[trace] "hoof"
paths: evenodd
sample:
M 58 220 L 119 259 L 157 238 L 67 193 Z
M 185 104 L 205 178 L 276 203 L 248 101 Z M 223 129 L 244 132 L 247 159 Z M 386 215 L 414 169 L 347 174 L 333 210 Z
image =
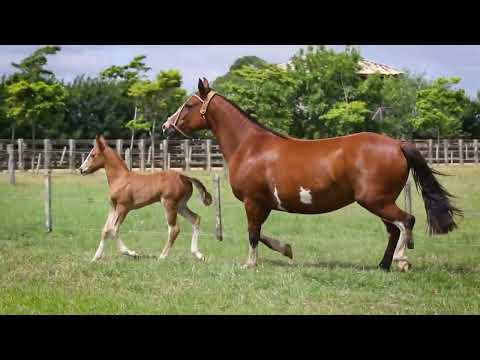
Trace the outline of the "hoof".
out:
M 284 255 L 289 258 L 293 260 L 293 254 L 292 249 L 290 244 L 286 244 L 285 246 Z
M 193 252 L 192 255 L 196 258 L 201 261 L 205 261 L 205 257 L 202 253 L 198 252 Z
M 399 268 L 401 272 L 407 272 L 411 270 L 412 268 L 412 264 L 407 261 L 400 261 L 398 264 Z
M 388 266 L 382 263 L 381 262 L 378 266 L 380 270 L 387 272 L 390 272 L 390 266 Z

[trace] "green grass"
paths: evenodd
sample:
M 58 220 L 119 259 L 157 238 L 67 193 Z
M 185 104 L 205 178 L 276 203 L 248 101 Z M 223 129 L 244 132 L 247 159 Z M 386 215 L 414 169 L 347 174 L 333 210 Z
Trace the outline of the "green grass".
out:
M 355 204 L 334 213 L 315 216 L 296 215 L 273 212 L 264 227 L 264 232 L 293 244 L 294 263 L 259 244 L 259 266 L 253 270 L 239 269 L 247 257 L 248 244 L 244 211 L 241 203 L 234 199 L 224 177 L 222 190 L 225 240 L 221 243 L 214 238 L 214 207 L 202 207 L 196 192 L 190 202 L 191 208 L 202 216 L 200 248 L 207 258 L 205 264 L 198 261 L 189 254 L 191 227 L 184 219 L 180 219 L 181 233 L 168 258 L 162 262 L 152 258 L 132 259 L 118 255 L 114 242 L 109 242 L 104 259 L 100 263 L 90 264 L 108 211 L 106 178 L 103 174 L 86 177 L 59 175 L 53 176 L 53 233 L 46 234 L 43 227 L 43 176 L 17 174 L 17 186 L 8 186 L 6 174 L 2 175 L 0 186 L 0 313 L 5 314 L 474 314 L 480 311 L 480 238 L 480 167 L 441 167 L 441 170 L 456 176 L 440 178 L 448 190 L 459 196 L 457 203 L 467 212 L 458 230 L 445 236 L 430 238 L 426 236 L 424 205 L 414 189 L 413 194 L 414 214 L 418 220 L 414 231 L 416 249 L 406 252 L 414 267 L 410 273 L 400 273 L 394 264 L 389 274 L 376 269 L 388 240 L 382 221 Z M 130 214 L 121 229 L 126 245 L 142 254 L 159 255 L 166 239 L 166 225 L 161 205 L 153 205 Z M 211 176 L 203 172 L 194 173 L 212 190 Z M 403 208 L 403 196 L 398 203 Z

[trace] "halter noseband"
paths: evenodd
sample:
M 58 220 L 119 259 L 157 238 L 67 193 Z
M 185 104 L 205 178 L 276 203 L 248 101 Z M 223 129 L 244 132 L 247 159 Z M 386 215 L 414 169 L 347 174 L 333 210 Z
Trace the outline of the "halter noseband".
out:
M 184 136 L 188 138 L 191 138 L 187 135 L 177 127 L 177 123 L 180 115 L 183 109 L 187 103 L 192 97 L 196 97 L 202 104 L 200 111 L 200 116 L 206 121 L 205 114 L 208 108 L 208 106 L 212 98 L 216 95 L 216 91 L 210 91 L 205 100 L 204 100 L 199 96 L 195 94 L 186 101 L 180 108 L 177 112 L 177 114 L 174 121 L 169 125 L 173 126 L 173 128 Z

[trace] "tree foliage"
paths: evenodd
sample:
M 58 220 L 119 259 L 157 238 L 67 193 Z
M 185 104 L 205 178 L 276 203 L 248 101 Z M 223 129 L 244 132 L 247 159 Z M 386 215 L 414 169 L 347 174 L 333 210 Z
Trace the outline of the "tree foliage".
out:
M 435 137 L 438 133 L 442 137 L 452 137 L 461 135 L 462 126 L 461 120 L 466 104 L 466 99 L 464 89 L 453 89 L 453 86 L 459 83 L 460 79 L 456 77 L 448 78 L 439 77 L 428 87 L 417 92 L 416 115 L 412 118 L 411 122 L 416 131 L 425 136 Z

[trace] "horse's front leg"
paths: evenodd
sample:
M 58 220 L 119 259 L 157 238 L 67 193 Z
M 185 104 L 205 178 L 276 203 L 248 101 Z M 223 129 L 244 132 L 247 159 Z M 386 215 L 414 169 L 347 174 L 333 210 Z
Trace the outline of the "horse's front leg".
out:
M 98 246 L 95 254 L 92 260 L 90 261 L 94 262 L 100 260 L 103 256 L 105 247 L 105 243 L 107 239 L 111 234 L 111 228 L 112 230 L 111 224 L 113 220 L 115 212 L 115 210 L 113 206 L 110 209 L 106 222 L 102 231 L 101 238 L 100 242 Z
M 258 202 L 248 199 L 244 200 L 244 202 L 248 224 L 249 246 L 249 250 L 248 257 L 246 262 L 241 268 L 251 268 L 257 266 L 258 250 L 258 243 L 260 239 L 261 227 L 267 218 L 270 213 L 270 209 L 267 209 L 262 206 L 260 202 Z

